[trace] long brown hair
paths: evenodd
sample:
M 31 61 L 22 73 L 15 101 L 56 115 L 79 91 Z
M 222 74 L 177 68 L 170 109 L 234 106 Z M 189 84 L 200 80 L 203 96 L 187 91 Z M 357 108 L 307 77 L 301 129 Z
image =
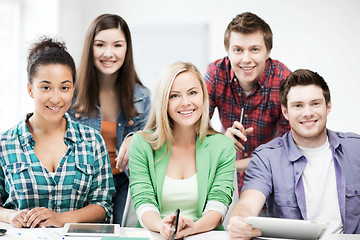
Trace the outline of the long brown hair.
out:
M 115 83 L 115 89 L 121 110 L 128 118 L 134 117 L 138 114 L 134 105 L 133 100 L 134 91 L 136 83 L 142 85 L 142 84 L 136 73 L 133 60 L 132 43 L 130 31 L 128 26 L 124 19 L 117 15 L 113 14 L 104 14 L 99 16 L 93 21 L 88 30 L 85 39 L 80 65 L 78 71 L 78 76 L 76 84 L 76 100 L 72 108 L 75 112 L 85 116 L 97 116 L 97 110 L 96 106 L 99 102 L 99 83 L 96 74 L 96 69 L 94 63 L 93 49 L 94 39 L 97 33 L 104 30 L 114 28 L 121 29 L 125 36 L 127 47 L 124 63 L 119 70 L 117 79 Z

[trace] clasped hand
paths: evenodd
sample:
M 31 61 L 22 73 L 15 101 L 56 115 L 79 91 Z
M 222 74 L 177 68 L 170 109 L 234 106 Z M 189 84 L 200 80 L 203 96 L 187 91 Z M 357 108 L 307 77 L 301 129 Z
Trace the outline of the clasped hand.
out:
M 64 223 L 62 221 L 61 214 L 44 207 L 38 207 L 40 208 L 35 208 L 30 210 L 26 209 L 14 212 L 11 216 L 10 223 L 12 226 L 20 228 L 25 227 L 33 228 L 45 226 L 63 227 Z
M 180 216 L 179 219 L 178 226 L 178 230 L 175 236 L 175 239 L 177 239 L 185 237 L 192 234 L 194 225 L 194 223 L 191 219 L 185 218 L 184 218 Z M 175 218 L 175 217 L 174 213 L 162 219 L 162 225 L 160 229 L 160 233 L 164 239 L 170 239 L 173 233 L 174 226 L 172 226 L 172 223 Z

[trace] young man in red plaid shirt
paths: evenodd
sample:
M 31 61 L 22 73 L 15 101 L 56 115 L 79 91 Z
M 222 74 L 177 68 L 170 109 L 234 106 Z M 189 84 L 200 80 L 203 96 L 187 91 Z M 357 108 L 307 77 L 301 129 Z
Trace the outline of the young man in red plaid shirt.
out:
M 224 43 L 228 56 L 218 60 L 208 66 L 208 70 L 205 78 L 209 95 L 210 105 L 210 117 L 212 117 L 214 111 L 217 106 L 221 123 L 226 135 L 234 139 L 235 144 L 238 154 L 238 158 L 236 164 L 236 169 L 240 174 L 238 179 L 240 191 L 244 177 L 244 173 L 250 160 L 250 156 L 254 149 L 260 145 L 267 142 L 277 136 L 281 136 L 286 132 L 290 130 L 287 120 L 282 116 L 279 98 L 279 93 L 280 85 L 290 73 L 290 70 L 282 63 L 269 57 L 272 47 L 272 31 L 268 24 L 259 17 L 252 13 L 246 12 L 236 16 L 229 24 L 225 32 Z M 242 116 L 242 123 L 239 122 Z

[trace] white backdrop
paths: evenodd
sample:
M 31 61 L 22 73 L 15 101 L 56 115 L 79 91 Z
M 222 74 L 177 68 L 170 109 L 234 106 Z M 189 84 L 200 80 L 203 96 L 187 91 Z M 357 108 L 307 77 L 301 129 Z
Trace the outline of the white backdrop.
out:
M 254 12 L 264 19 L 271 26 L 274 36 L 274 46 L 270 57 L 284 62 L 291 70 L 307 68 L 318 72 L 328 82 L 332 96 L 333 109 L 328 119 L 328 127 L 334 130 L 355 132 L 360 134 L 360 112 L 358 108 L 360 89 L 359 77 L 360 57 L 360 1 L 354 0 L 290 0 L 254 0 L 250 1 L 238 0 L 155 0 L 151 1 L 143 0 L 18 0 L 21 11 L 20 18 L 19 65 L 20 78 L 13 80 L 19 82 L 17 89 L 20 100 L 20 106 L 1 113 L 1 116 L 11 115 L 20 120 L 25 113 L 32 110 L 32 103 L 27 96 L 26 90 L 25 57 L 30 42 L 40 35 L 49 34 L 58 36 L 65 41 L 76 62 L 79 62 L 85 32 L 92 20 L 101 13 L 115 13 L 121 15 L 128 23 L 133 37 L 136 68 L 144 84 L 153 92 L 159 71 L 166 65 L 176 60 L 187 60 L 195 63 L 203 74 L 207 64 L 226 55 L 223 45 L 223 36 L 226 26 L 236 14 L 246 11 Z M 12 121 L 1 124 L 0 130 L 4 130 L 17 122 Z M 5 86 L 7 79 L 0 78 L 1 86 Z M 6 39 L 0 39 L 2 45 L 6 43 Z M 0 70 L 7 66 L 2 65 Z

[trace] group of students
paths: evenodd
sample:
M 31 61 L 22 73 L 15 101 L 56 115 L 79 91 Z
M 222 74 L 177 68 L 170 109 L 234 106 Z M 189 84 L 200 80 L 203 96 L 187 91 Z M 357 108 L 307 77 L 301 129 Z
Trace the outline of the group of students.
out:
M 204 78 L 193 64 L 185 62 L 173 62 L 161 72 L 151 105 L 149 92 L 139 79 L 134 68 L 130 30 L 125 21 L 116 14 L 103 14 L 94 20 L 87 32 L 80 65 L 76 74 L 74 62 L 63 43 L 44 37 L 30 49 L 28 60 L 28 91 L 35 104 L 34 113 L 27 114 L 24 120 L 1 135 L 0 150 L 0 221 L 7 222 L 16 227 L 62 226 L 67 222 L 121 222 L 129 186 L 140 225 L 160 234 L 169 240 L 175 209 L 181 209 L 177 238 L 215 229 L 223 229 L 222 224 L 232 200 L 234 171 L 238 172 L 238 184 L 241 191 L 240 199 L 232 211 L 228 229 L 230 239 L 249 239 L 262 233 L 246 223 L 246 216 L 257 216 L 266 202 L 268 216 L 325 221 L 330 223 L 329 233 L 360 233 L 360 135 L 334 132 L 326 128 L 326 120 L 331 108 L 330 91 L 324 79 L 318 73 L 302 69 L 291 72 L 284 64 L 269 57 L 272 47 L 272 32 L 268 24 L 255 14 L 246 12 L 236 16 L 229 24 L 225 32 L 224 43 L 228 56 L 209 65 L 208 71 Z M 225 135 L 211 128 L 209 121 L 217 107 Z

